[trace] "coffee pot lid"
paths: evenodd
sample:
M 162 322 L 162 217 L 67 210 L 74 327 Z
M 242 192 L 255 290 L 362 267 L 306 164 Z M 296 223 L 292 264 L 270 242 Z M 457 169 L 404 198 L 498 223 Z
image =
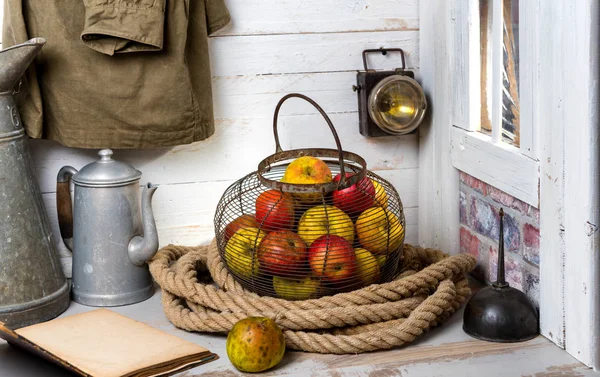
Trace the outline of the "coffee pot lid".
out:
M 83 167 L 78 173 L 74 175 L 72 179 L 74 183 L 85 186 L 106 187 L 125 185 L 139 180 L 142 174 L 140 171 L 129 165 L 112 159 L 113 151 L 109 149 L 103 149 L 98 152 L 100 159 Z

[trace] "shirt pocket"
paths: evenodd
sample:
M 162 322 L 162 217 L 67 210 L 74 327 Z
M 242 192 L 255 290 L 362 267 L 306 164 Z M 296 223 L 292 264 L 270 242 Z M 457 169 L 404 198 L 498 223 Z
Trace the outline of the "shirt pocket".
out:
M 92 49 L 104 54 L 111 55 L 118 53 L 161 51 L 163 46 L 166 0 L 84 0 L 85 10 L 85 17 L 84 28 L 81 34 L 82 42 Z

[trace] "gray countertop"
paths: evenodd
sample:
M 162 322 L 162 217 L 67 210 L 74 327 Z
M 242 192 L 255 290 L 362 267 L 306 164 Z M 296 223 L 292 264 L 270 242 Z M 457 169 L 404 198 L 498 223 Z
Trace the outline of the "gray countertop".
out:
M 599 376 L 542 336 L 527 342 L 509 344 L 482 342 L 469 337 L 462 330 L 462 312 L 458 312 L 442 326 L 434 329 L 410 345 L 393 350 L 354 355 L 322 355 L 288 351 L 279 366 L 260 375 L 319 376 L 368 376 L 372 377 L 411 376 L 435 377 L 458 376 L 496 377 L 503 376 Z M 178 377 L 216 376 L 231 377 L 244 374 L 237 371 L 228 360 L 225 350 L 225 335 L 218 335 L 191 333 L 177 329 L 166 319 L 161 306 L 161 293 L 159 289 L 152 298 L 142 303 L 111 309 L 117 312 L 203 346 L 221 356 L 218 360 L 181 373 Z M 15 348 L 0 340 L 0 377 L 66 377 L 72 375 L 61 368 Z M 69 308 L 62 317 L 95 309 L 72 302 Z

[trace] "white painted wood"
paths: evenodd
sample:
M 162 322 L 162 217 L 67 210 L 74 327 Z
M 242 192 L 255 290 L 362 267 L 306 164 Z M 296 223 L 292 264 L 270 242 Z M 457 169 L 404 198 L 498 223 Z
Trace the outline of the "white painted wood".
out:
M 539 173 L 539 162 L 519 153 L 519 149 L 505 143 L 492 143 L 490 136 L 477 132 L 468 132 L 453 126 L 451 133 L 451 146 L 450 155 L 453 166 L 537 208 L 539 207 L 538 195 Z
M 492 49 L 492 71 L 491 75 L 492 79 L 491 93 L 492 99 L 492 142 L 499 145 L 502 141 L 502 109 L 503 103 L 502 99 L 503 93 L 503 71 L 504 73 L 503 63 L 503 0 L 493 0 L 492 7 L 492 33 L 491 37 Z
M 525 121 L 521 123 L 525 141 L 523 153 L 519 148 L 512 147 L 501 141 L 502 129 L 503 20 L 503 0 L 494 0 L 490 3 L 492 7 L 492 30 L 489 42 L 492 46 L 490 78 L 492 82 L 488 89 L 488 94 L 491 98 L 492 128 L 492 137 L 476 132 L 479 128 L 480 120 L 481 89 L 480 84 L 480 34 L 479 23 L 469 19 L 479 19 L 479 1 L 468 2 L 462 1 L 450 2 L 450 55 L 452 64 L 448 74 L 451 78 L 449 91 L 452 95 L 452 103 L 453 119 L 451 159 L 455 167 L 536 207 L 539 205 L 539 166 L 535 144 L 538 130 L 534 124 L 537 111 L 537 89 L 539 60 L 523 62 L 523 59 L 536 59 L 538 56 L 536 52 L 537 42 L 532 39 L 538 36 L 536 27 L 539 18 L 535 4 L 536 0 L 525 6 L 520 14 L 520 23 L 529 26 L 523 30 L 530 33 L 519 42 L 529 50 L 521 58 L 521 64 L 525 67 L 528 77 L 520 91 L 525 99 L 521 104 L 521 115 Z M 457 51 L 457 45 L 463 49 Z M 464 67 L 473 67 L 469 71 Z
M 562 0 L 562 26 L 556 29 L 562 33 L 555 50 L 549 53 L 561 67 L 559 77 L 564 83 L 559 115 L 553 122 L 564 126 L 564 219 L 565 331 L 566 351 L 587 365 L 600 369 L 600 286 L 600 237 L 598 229 L 600 225 L 599 202 L 600 196 L 599 145 L 599 99 L 598 82 L 600 65 L 598 51 L 600 40 L 598 24 L 599 1 L 595 0 L 572 2 Z M 570 124 L 578 124 L 577 131 L 571 129 Z M 570 70 L 578 73 L 575 80 Z
M 329 73 L 307 73 L 279 75 L 218 76 L 213 78 L 213 94 L 215 98 L 215 118 L 244 118 L 263 117 L 267 114 L 271 114 L 280 98 L 291 92 L 299 92 L 314 98 L 329 114 L 352 111 L 358 111 L 357 94 L 352 91 L 352 85 L 356 85 L 356 72 L 333 72 Z M 295 99 L 287 101 L 281 110 L 280 115 L 294 115 L 317 114 L 317 110 L 307 102 Z M 396 63 L 398 67 L 402 64 L 396 56 Z M 394 58 L 389 53 L 390 59 Z
M 387 31 L 383 32 L 370 32 L 315 34 L 268 35 L 252 36 L 235 36 L 224 38 L 210 38 L 212 73 L 216 76 L 225 76 L 339 71 L 354 71 L 363 69 L 362 58 L 362 51 L 367 48 L 392 47 L 402 48 L 405 53 L 407 67 L 414 68 L 419 66 L 418 54 L 418 31 Z M 398 60 L 395 54 L 382 55 L 376 54 L 368 59 L 373 68 L 389 69 L 398 67 Z
M 552 46 L 552 48 L 540 48 L 539 124 L 544 126 L 540 139 L 540 154 L 541 168 L 540 197 L 541 249 L 543 253 L 540 269 L 542 283 L 540 289 L 541 332 L 584 363 L 599 369 L 599 297 L 598 222 L 599 179 L 598 134 L 598 28 L 597 24 L 598 0 L 575 2 L 561 0 L 551 5 L 541 2 L 539 23 L 540 27 L 540 46 Z M 575 80 L 572 72 L 578 72 Z
M 459 181 L 458 172 L 450 163 L 450 143 L 451 117 L 453 102 L 449 95 L 452 91 L 451 82 L 450 58 L 447 50 L 453 36 L 449 33 L 450 11 L 448 3 L 444 0 L 438 0 L 420 9 L 421 31 L 420 46 L 422 66 L 420 70 L 422 78 L 422 85 L 430 103 L 434 104 L 425 122 L 420 126 L 419 155 L 419 244 L 439 248 L 451 253 L 458 253 L 459 237 Z
M 258 0 L 228 0 L 227 4 L 233 21 L 229 26 L 219 31 L 216 35 L 220 36 L 227 35 L 286 34 L 373 31 L 406 30 L 414 30 L 419 28 L 418 15 L 419 0 L 362 0 L 358 1 L 338 0 L 274 0 L 270 1 Z
M 524 15 L 533 15 L 526 18 L 526 22 L 521 22 L 519 25 L 520 30 L 519 35 L 519 53 L 520 57 L 519 66 L 519 99 L 521 108 L 520 117 L 520 152 L 533 159 L 539 159 L 538 151 L 539 149 L 539 131 L 540 126 L 538 123 L 539 101 L 539 65 L 536 63 L 540 61 L 540 22 L 539 17 L 541 0 L 519 1 L 519 14 Z
M 115 152 L 114 158 L 130 163 L 143 172 L 142 182 L 149 181 L 156 184 L 218 181 L 238 179 L 256 169 L 259 162 L 276 151 L 272 128 L 272 118 L 262 118 L 248 119 L 218 119 L 215 135 L 205 141 L 169 148 L 158 148 L 147 150 L 121 150 Z M 414 168 L 418 166 L 418 156 L 416 135 L 370 139 L 362 137 L 358 131 L 358 113 L 339 113 L 330 116 L 337 130 L 344 149 L 360 154 L 367 162 L 369 169 L 376 171 L 393 169 Z M 62 147 L 57 143 L 45 140 L 30 140 L 32 157 L 42 192 L 55 192 L 56 175 L 62 166 L 71 165 L 78 169 L 97 158 L 96 151 Z M 305 115 L 303 116 L 285 116 L 280 119 L 280 138 L 283 149 L 289 149 L 311 147 L 334 147 L 333 138 L 325 122 L 320 115 Z M 283 105 L 292 107 L 301 100 L 291 100 Z
M 448 53 L 452 66 L 451 74 L 452 106 L 452 124 L 457 127 L 474 131 L 479 129 L 481 116 L 480 65 L 480 41 L 479 0 L 452 0 L 450 4 L 451 20 L 449 33 L 452 37 Z

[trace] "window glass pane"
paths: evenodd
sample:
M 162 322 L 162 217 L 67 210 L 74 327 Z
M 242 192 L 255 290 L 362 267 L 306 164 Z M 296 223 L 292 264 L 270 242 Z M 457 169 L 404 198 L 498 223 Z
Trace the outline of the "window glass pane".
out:
M 518 146 L 520 130 L 519 115 L 520 111 L 519 100 L 519 11 L 519 0 L 504 0 L 503 5 L 503 17 L 504 21 L 503 30 L 503 68 L 504 66 L 503 79 L 502 112 L 502 132 L 503 140 L 514 145 Z
M 502 140 L 519 147 L 519 51 L 518 47 L 519 43 L 519 0 L 503 0 L 503 40 L 502 105 Z M 481 121 L 480 132 L 488 134 L 492 133 L 492 110 L 493 106 L 492 73 L 492 42 L 493 2 L 502 0 L 479 0 L 480 30 L 480 49 L 481 75 L 480 79 L 481 95 Z
M 492 59 L 491 61 L 492 51 L 491 35 L 492 27 L 492 5 L 490 0 L 479 0 L 480 26 L 480 59 L 481 65 L 480 69 L 481 73 L 480 79 L 481 91 L 481 121 L 480 132 L 491 134 L 492 127 L 491 123 L 492 97 L 491 85 L 492 79 Z

